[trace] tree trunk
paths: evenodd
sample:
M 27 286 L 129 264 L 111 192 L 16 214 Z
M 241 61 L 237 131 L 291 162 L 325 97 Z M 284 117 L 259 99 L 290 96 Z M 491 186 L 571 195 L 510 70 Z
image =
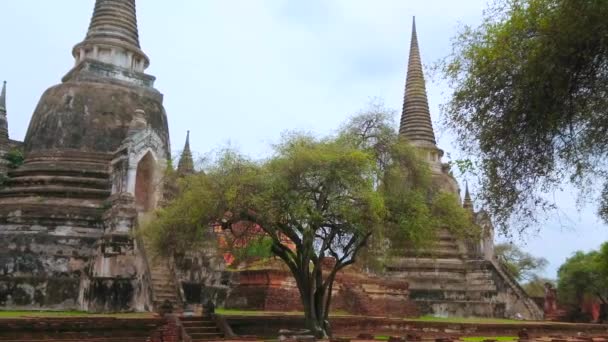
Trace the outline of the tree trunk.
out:
M 309 329 L 314 336 L 319 339 L 326 339 L 329 337 L 326 325 L 324 321 L 325 320 L 323 315 L 319 315 L 319 304 L 323 305 L 317 300 L 316 291 L 311 287 L 315 284 L 311 282 L 306 289 L 300 289 L 301 297 L 304 310 L 305 322 L 306 328 Z

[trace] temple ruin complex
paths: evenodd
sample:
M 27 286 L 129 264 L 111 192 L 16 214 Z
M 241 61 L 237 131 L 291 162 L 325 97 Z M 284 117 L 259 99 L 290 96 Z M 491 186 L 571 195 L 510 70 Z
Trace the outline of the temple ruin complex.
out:
M 211 253 L 156 260 L 140 235 L 136 234 L 139 220 L 163 203 L 163 174 L 170 158 L 170 144 L 167 115 L 163 106 L 163 95 L 154 86 L 155 77 L 145 73 L 151 61 L 140 46 L 135 0 L 96 0 L 90 25 L 83 41 L 75 45 L 72 51 L 74 65 L 60 81 L 43 93 L 32 117 L 23 143 L 9 139 L 6 81 L 0 95 L 0 157 L 16 149 L 21 150 L 25 158 L 22 165 L 11 169 L 4 158 L 0 158 L 0 174 L 7 178 L 0 192 L 0 308 L 27 310 L 81 310 L 95 312 L 153 311 L 167 305 L 179 309 L 189 302 L 196 303 L 211 294 L 218 302 L 259 309 L 283 309 L 295 289 L 288 275 L 269 269 L 251 273 L 225 273 L 221 256 Z M 464 241 L 452 235 L 448 229 L 442 231 L 433 247 L 421 252 L 408 252 L 389 261 L 382 276 L 344 274 L 338 281 L 337 298 L 351 291 L 372 314 L 378 314 L 378 302 L 386 314 L 408 314 L 413 312 L 443 316 L 524 317 L 530 319 L 542 319 L 542 311 L 493 258 L 494 231 L 484 211 L 475 212 L 467 186 L 463 205 L 472 211 L 477 224 L 484 229 L 480 240 Z M 460 196 L 460 187 L 442 160 L 443 152 L 437 145 L 430 114 L 415 23 L 412 34 L 400 134 L 421 151 L 431 167 L 434 187 Z M 181 177 L 195 172 L 188 135 L 177 172 Z M 364 310 L 348 306 L 348 299 L 343 299 L 345 309 Z

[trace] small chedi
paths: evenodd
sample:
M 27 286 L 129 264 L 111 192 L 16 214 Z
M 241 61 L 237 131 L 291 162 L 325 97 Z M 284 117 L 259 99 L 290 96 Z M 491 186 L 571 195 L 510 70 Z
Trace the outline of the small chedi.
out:
M 140 47 L 135 0 L 96 0 L 92 18 L 85 39 L 71 50 L 76 63 L 58 85 L 50 87 L 42 96 L 33 114 L 23 143 L 9 140 L 5 82 L 0 97 L 0 157 L 14 150 L 22 151 L 25 161 L 16 168 L 0 158 L 0 234 L 0 308 L 82 310 L 97 312 L 143 311 L 178 309 L 189 303 L 203 303 L 211 299 L 232 308 L 276 310 L 294 309 L 299 297 L 290 273 L 269 261 L 265 267 L 225 272 L 224 258 L 218 248 L 196 254 L 179 252 L 169 260 L 155 257 L 140 234 L 134 234 L 147 214 L 163 203 L 167 183 L 162 179 L 170 157 L 170 147 L 167 116 L 163 107 L 163 95 L 154 88 L 154 77 L 145 73 L 150 61 Z M 355 268 L 340 275 L 337 280 L 335 307 L 349 312 L 373 315 L 403 315 L 424 314 L 466 316 L 542 318 L 542 311 L 493 259 L 493 228 L 483 212 L 475 212 L 467 187 L 463 205 L 473 211 L 476 223 L 484 229 L 480 241 L 462 241 L 445 229 L 434 247 L 415 254 L 408 252 L 386 263 L 384 275 L 370 275 Z M 441 160 L 443 152 L 437 147 L 428 104 L 415 24 L 413 28 L 400 134 L 423 152 L 431 166 L 434 186 L 459 195 L 459 186 Z M 176 175 L 183 176 L 195 173 L 188 135 Z

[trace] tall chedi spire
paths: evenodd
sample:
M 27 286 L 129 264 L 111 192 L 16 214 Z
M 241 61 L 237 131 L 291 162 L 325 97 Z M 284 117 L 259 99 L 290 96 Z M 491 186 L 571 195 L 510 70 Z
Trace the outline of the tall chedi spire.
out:
M 7 82 L 5 80 L 3 83 L 2 89 L 0 93 L 0 112 L 2 112 L 6 113 L 6 86 Z
M 6 81 L 4 81 L 0 95 L 0 175 L 6 173 L 7 169 L 7 162 L 2 157 L 8 152 L 9 148 L 8 123 L 7 117 L 6 102 Z
M 412 33 L 407 75 L 402 115 L 400 126 L 400 135 L 406 138 L 413 144 L 417 146 L 435 146 L 436 142 L 431 119 L 426 90 L 417 36 L 415 18 L 413 18 Z
M 180 176 L 190 175 L 195 173 L 193 159 L 190 147 L 190 140 L 189 142 L 190 131 L 188 131 L 184 148 L 181 155 L 178 165 L 177 171 Z
M 473 203 L 471 197 L 469 190 L 468 183 L 469 182 L 465 182 L 465 194 L 463 202 L 463 208 L 468 210 L 472 212 L 474 211 Z
M 412 33 L 403 105 L 399 134 L 413 145 L 419 149 L 435 173 L 444 173 L 441 159 L 443 155 L 443 151 L 437 147 L 429 107 L 418 42 L 415 19 L 414 17 L 412 27 Z
M 91 59 L 110 64 L 137 72 L 143 72 L 149 65 L 149 59 L 140 48 L 135 0 L 96 0 L 91 22 L 85 39 L 74 47 L 72 52 L 77 64 L 87 59 Z
M 5 80 L 3 83 L 2 89 L 0 93 L 0 154 L 8 148 L 8 122 L 7 118 L 6 97 L 6 87 L 7 83 Z

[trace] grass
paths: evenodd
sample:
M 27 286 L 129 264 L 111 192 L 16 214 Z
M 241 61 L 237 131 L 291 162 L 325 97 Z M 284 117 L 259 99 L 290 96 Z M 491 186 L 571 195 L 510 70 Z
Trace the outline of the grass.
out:
M 511 324 L 515 323 L 520 324 L 524 321 L 506 319 L 488 318 L 474 318 L 452 317 L 445 317 L 425 316 L 421 316 L 423 317 L 409 319 L 405 318 L 408 320 L 426 322 L 432 322 L 455 323 L 482 323 L 505 324 Z
M 515 320 L 488 318 L 473 318 L 451 317 L 447 317 L 424 316 L 416 318 L 403 318 L 409 321 L 429 322 L 452 323 L 474 323 L 478 324 L 482 323 L 495 324 L 512 324 L 514 323 L 521 324 L 526 322 Z M 243 310 L 223 309 L 218 309 L 215 311 L 219 314 L 227 316 L 263 316 L 286 315 L 301 316 L 304 314 L 300 311 L 292 311 L 288 312 L 270 311 Z M 338 317 L 357 316 L 344 311 L 333 311 L 331 314 L 332 317 Z
M 154 315 L 150 313 L 128 313 L 106 314 L 93 314 L 85 312 L 73 311 L 0 311 L 0 318 L 24 318 L 37 317 L 50 318 L 73 317 L 103 317 L 126 318 L 150 318 Z
M 481 342 L 485 340 L 495 340 L 500 342 L 509 341 L 517 341 L 518 337 L 503 336 L 499 336 L 497 337 L 465 337 L 459 338 L 463 341 L 468 342 Z
M 225 309 L 216 309 L 216 313 L 226 316 L 271 316 L 282 315 L 299 316 L 303 316 L 303 311 L 282 311 L 284 312 L 276 311 L 267 311 L 245 310 Z M 329 315 L 333 317 L 348 316 L 354 316 L 344 311 L 336 310 Z
M 497 337 L 493 336 L 494 337 L 464 337 L 460 338 L 461 341 L 470 342 L 482 342 L 485 340 L 493 340 L 501 342 L 517 341 L 516 337 L 505 336 L 501 336 Z M 375 340 L 378 341 L 388 341 L 389 337 L 390 336 L 378 335 L 380 336 L 375 336 Z

